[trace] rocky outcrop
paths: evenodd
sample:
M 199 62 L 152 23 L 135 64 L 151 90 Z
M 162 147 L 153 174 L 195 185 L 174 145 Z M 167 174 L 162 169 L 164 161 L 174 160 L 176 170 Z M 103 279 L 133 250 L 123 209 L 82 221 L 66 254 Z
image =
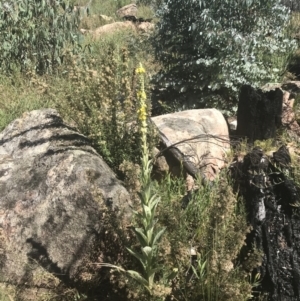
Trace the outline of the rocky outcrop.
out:
M 150 22 L 140 22 L 142 23 L 138 23 L 137 26 L 138 31 L 142 33 L 151 33 L 155 28 L 155 24 L 154 24 Z
M 130 202 L 129 194 L 116 178 L 108 166 L 90 145 L 88 139 L 63 122 L 56 110 L 46 109 L 27 113 L 7 126 L 4 131 L 0 133 L 0 231 L 2 236 L 0 262 L 1 280 L 11 283 L 32 285 L 32 279 L 36 279 L 35 270 L 40 267 L 65 281 L 75 282 L 84 278 L 93 279 L 96 273 L 95 268 L 89 269 L 89 260 L 93 257 L 105 259 L 105 255 L 109 248 L 104 242 L 107 238 L 112 239 L 116 236 L 116 231 L 130 216 L 129 206 Z M 117 244 L 113 245 L 114 253 Z M 117 219 L 110 218 L 117 215 Z
M 122 22 L 116 22 L 104 25 L 94 30 L 80 29 L 80 32 L 85 35 L 85 34 L 89 34 L 94 38 L 96 39 L 105 35 L 110 34 L 111 34 L 122 31 L 129 31 L 143 33 L 150 33 L 154 30 L 155 26 L 154 24 L 149 22 L 135 23 L 131 21 L 126 21 Z
M 114 19 L 111 17 L 104 15 L 100 14 L 99 16 L 100 20 L 104 21 L 108 23 L 110 23 L 114 22 Z
M 79 29 L 82 34 L 89 34 L 94 38 L 96 39 L 105 35 L 127 30 L 132 31 L 136 31 L 136 27 L 133 23 L 129 21 L 124 21 L 126 22 L 116 22 L 104 25 L 94 30 Z
M 131 4 L 129 4 L 121 8 L 116 12 L 117 16 L 121 17 L 128 16 L 134 16 L 136 17 L 138 10 L 137 5 L 133 3 Z
M 116 13 L 118 17 L 123 19 L 123 22 L 119 21 L 120 22 L 113 22 L 112 18 L 102 15 L 100 15 L 100 19 L 106 22 L 110 22 L 112 23 L 101 26 L 94 30 L 84 29 L 86 28 L 81 28 L 80 31 L 83 34 L 90 34 L 93 38 L 98 38 L 106 34 L 111 34 L 120 31 L 126 30 L 130 30 L 134 32 L 136 31 L 142 34 L 146 33 L 147 34 L 152 32 L 155 28 L 155 24 L 151 23 L 152 19 L 137 18 L 137 13 L 138 9 L 136 4 L 129 4 L 119 9 Z
M 199 176 L 208 180 L 213 180 L 218 172 L 225 164 L 226 153 L 229 149 L 229 140 L 227 124 L 221 112 L 215 109 L 201 109 L 197 110 L 190 110 L 153 117 L 152 120 L 158 130 L 162 145 L 161 152 L 155 156 L 165 155 L 166 159 L 170 166 L 170 172 L 174 173 L 175 162 L 177 162 L 177 166 L 181 164 L 189 174 L 195 177 Z M 166 167 L 161 167 L 161 170 L 166 170 Z

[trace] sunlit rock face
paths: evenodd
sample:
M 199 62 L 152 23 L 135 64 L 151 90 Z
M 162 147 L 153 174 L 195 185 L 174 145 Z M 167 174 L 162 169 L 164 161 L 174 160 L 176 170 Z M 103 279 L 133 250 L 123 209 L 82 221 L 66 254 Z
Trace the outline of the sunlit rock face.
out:
M 29 112 L 11 123 L 0 133 L 0 201 L 1 259 L 1 270 L 2 280 L 14 283 L 30 285 L 35 273 L 40 267 L 66 281 L 76 282 L 85 272 L 92 279 L 97 272 L 93 266 L 93 272 L 88 269 L 89 261 L 98 251 L 101 258 L 105 258 L 105 250 L 100 247 L 108 233 L 112 238 L 114 230 L 110 222 L 109 216 L 113 215 L 119 217 L 114 221 L 125 222 L 130 215 L 129 205 L 130 201 L 129 195 L 125 188 L 120 184 L 108 166 L 91 146 L 89 140 L 75 129 L 64 123 L 56 110 L 48 109 Z

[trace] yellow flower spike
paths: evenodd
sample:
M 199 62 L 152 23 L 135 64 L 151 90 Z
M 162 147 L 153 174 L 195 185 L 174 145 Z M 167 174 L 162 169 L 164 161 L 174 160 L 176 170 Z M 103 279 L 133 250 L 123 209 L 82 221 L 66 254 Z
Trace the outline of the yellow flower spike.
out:
M 141 100 L 146 100 L 147 99 L 145 91 L 138 91 L 137 93 L 137 97 Z
M 147 134 L 148 128 L 147 119 L 148 115 L 147 109 L 144 76 L 145 70 L 140 63 L 136 71 L 138 83 L 137 96 L 137 121 L 140 137 L 141 159 L 141 167 L 140 180 L 141 186 L 139 195 L 140 199 L 141 210 L 134 212 L 138 220 L 138 225 L 134 229 L 137 238 L 142 249 L 142 253 L 141 254 L 130 248 L 126 248 L 130 253 L 139 259 L 142 265 L 143 270 L 142 274 L 134 270 L 125 270 L 113 265 L 106 265 L 118 269 L 134 279 L 148 290 L 149 296 L 153 296 L 154 291 L 158 286 L 155 277 L 157 273 L 162 269 L 158 262 L 158 257 L 160 253 L 156 251 L 159 246 L 159 240 L 167 228 L 158 228 L 156 217 L 156 209 L 160 199 L 156 194 L 156 190 L 151 178 L 152 166 L 152 161 L 149 157 L 149 146 L 147 140 Z M 142 236 L 148 238 L 145 240 L 139 240 L 141 233 Z
M 135 70 L 136 74 L 138 74 L 139 86 L 137 93 L 137 97 L 138 105 L 137 115 L 139 122 L 139 129 L 141 136 L 142 148 L 143 156 L 147 157 L 148 159 L 147 137 L 147 131 L 148 127 L 147 122 L 147 103 L 146 105 L 147 96 L 144 89 L 144 76 L 145 70 L 141 64 L 139 64 L 139 67 Z
M 138 117 L 140 121 L 144 121 L 148 118 L 147 117 L 146 107 L 145 106 L 141 107 L 138 111 Z
M 141 62 L 140 65 L 136 70 L 137 75 L 138 74 L 142 74 L 145 73 L 145 69 L 143 68 Z

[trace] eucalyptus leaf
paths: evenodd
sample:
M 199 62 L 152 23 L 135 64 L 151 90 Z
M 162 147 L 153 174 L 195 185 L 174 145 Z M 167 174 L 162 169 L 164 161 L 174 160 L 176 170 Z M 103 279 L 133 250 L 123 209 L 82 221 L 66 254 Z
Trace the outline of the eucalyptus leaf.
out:
M 78 42 L 79 35 L 77 31 L 79 19 L 72 16 L 75 14 L 71 11 L 66 11 L 61 9 L 67 0 L 57 0 L 49 3 L 44 0 L 39 1 L 31 0 L 17 0 L 15 5 L 6 5 L 6 2 L 2 4 L 2 9 L 0 9 L 0 42 L 2 46 L 6 43 L 12 46 L 4 52 L 0 52 L 1 71 L 10 73 L 12 71 L 11 66 L 16 66 L 25 71 L 29 67 L 35 68 L 37 72 L 41 74 L 54 71 L 54 69 L 62 63 L 62 53 L 67 44 L 72 45 L 74 51 L 80 47 Z M 67 31 L 64 23 L 72 24 L 72 30 Z M 8 9 L 12 12 L 9 14 L 5 13 Z
M 286 69 L 291 56 L 297 47 L 297 43 L 289 34 L 288 28 L 291 17 L 289 9 L 279 0 L 215 0 L 211 1 L 179 0 L 172 0 L 165 3 L 158 13 L 160 19 L 157 32 L 153 37 L 153 44 L 155 48 L 156 56 L 162 65 L 162 70 L 158 76 L 157 84 L 160 84 L 162 78 L 165 79 L 164 87 L 176 87 L 176 91 L 194 91 L 202 90 L 215 91 L 237 102 L 239 89 L 245 84 L 259 87 L 268 82 L 279 82 Z M 208 100 L 207 106 L 214 106 L 213 100 Z

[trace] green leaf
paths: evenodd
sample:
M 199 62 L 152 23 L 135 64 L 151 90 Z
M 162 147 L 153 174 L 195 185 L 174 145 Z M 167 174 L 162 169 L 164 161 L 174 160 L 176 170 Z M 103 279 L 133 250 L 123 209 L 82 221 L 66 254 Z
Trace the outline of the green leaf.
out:
M 143 246 L 147 246 L 148 244 L 148 239 L 144 232 L 145 231 L 141 228 L 134 228 L 134 231 L 142 247 Z
M 144 271 L 146 268 L 146 262 L 145 258 L 141 255 L 137 253 L 131 249 L 130 248 L 126 248 L 130 254 L 137 258 L 141 263 L 143 267 Z
M 172 281 L 178 274 L 178 268 L 173 268 L 172 272 L 167 276 L 168 281 Z
M 153 252 L 152 253 L 152 248 L 149 246 L 145 246 L 147 247 L 143 247 L 142 250 L 143 254 L 147 256 L 147 258 L 151 260 Z
M 147 239 L 148 245 L 153 245 L 152 242 L 153 233 L 154 227 L 152 227 L 148 229 L 147 232 Z
M 150 210 L 154 210 L 152 209 L 159 203 L 160 199 L 160 197 L 158 197 L 155 193 L 150 199 L 148 204 L 150 208 Z
M 155 236 L 154 240 L 153 241 L 153 245 L 154 245 L 158 244 L 162 236 L 166 230 L 167 229 L 166 227 L 164 228 L 158 232 Z
M 142 285 L 149 290 L 150 290 L 148 281 L 139 273 L 133 270 L 128 270 L 126 271 L 129 276 L 135 280 L 140 284 Z
M 158 265 L 154 268 L 153 268 L 149 271 L 149 275 L 154 275 L 155 273 L 160 271 L 164 269 L 164 266 L 162 265 Z
M 146 217 L 147 221 L 150 221 L 152 217 L 152 212 L 150 208 L 146 205 L 143 205 L 143 210 L 145 214 L 145 219 Z

